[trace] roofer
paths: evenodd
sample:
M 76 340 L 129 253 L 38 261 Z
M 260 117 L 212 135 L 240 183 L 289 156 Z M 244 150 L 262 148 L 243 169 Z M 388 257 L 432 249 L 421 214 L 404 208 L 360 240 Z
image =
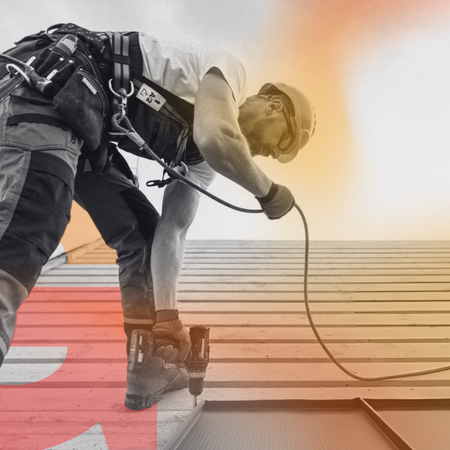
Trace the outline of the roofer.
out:
M 143 33 L 94 33 L 73 24 L 65 24 L 23 39 L 0 59 L 0 137 L 0 365 L 7 352 L 14 332 L 17 310 L 34 286 L 42 267 L 56 248 L 67 225 L 73 197 L 89 213 L 107 244 L 116 250 L 128 353 L 127 391 L 125 405 L 132 410 L 151 407 L 165 391 L 187 387 L 188 376 L 183 363 L 190 349 L 189 334 L 178 316 L 176 293 L 187 231 L 196 213 L 200 195 L 195 189 L 177 180 L 161 181 L 165 188 L 161 216 L 133 182 L 133 175 L 116 147 L 140 156 L 149 157 L 129 136 L 139 134 L 157 155 L 186 174 L 188 179 L 204 189 L 208 188 L 217 172 L 240 185 L 255 196 L 269 219 L 277 219 L 288 213 L 296 201 L 286 187 L 273 183 L 252 160 L 252 155 L 270 156 L 284 163 L 291 161 L 314 133 L 315 117 L 311 104 L 298 89 L 281 83 L 266 83 L 257 94 L 247 97 L 245 72 L 239 60 L 228 53 L 185 42 L 174 44 Z M 151 354 L 154 333 L 178 343 L 159 347 L 155 356 Z M 111 116 L 119 127 L 129 118 L 132 127 L 122 135 L 113 132 Z M 27 61 L 29 65 L 21 65 L 11 58 Z

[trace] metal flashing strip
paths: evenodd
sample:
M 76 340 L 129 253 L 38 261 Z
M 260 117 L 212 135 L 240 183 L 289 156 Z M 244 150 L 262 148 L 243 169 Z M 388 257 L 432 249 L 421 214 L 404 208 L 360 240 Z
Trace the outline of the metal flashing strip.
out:
M 362 409 L 369 415 L 372 420 L 380 429 L 393 444 L 400 450 L 415 450 L 409 446 L 407 442 L 393 429 L 384 421 L 371 405 L 364 400 L 365 399 L 360 398 L 360 404 Z
M 404 439 L 386 418 L 381 418 L 377 408 L 394 411 L 400 414 L 404 411 L 428 411 L 443 410 L 449 413 L 449 427 L 450 425 L 450 399 L 382 400 L 356 398 L 339 400 L 267 400 L 245 401 L 201 401 L 164 447 L 163 450 L 271 450 L 281 448 L 285 450 L 377 450 L 425 450 L 433 447 L 415 447 Z M 438 439 L 435 435 L 431 440 Z

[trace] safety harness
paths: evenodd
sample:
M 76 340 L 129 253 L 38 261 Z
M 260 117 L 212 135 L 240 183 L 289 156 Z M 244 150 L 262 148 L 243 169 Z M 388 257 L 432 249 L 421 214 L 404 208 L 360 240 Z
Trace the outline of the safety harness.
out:
M 111 160 L 122 168 L 128 175 L 131 171 L 123 158 L 117 150 L 116 145 L 125 151 L 149 158 L 148 154 L 142 151 L 142 139 L 154 150 L 156 154 L 172 167 L 184 164 L 199 164 L 203 159 L 192 138 L 192 130 L 194 107 L 190 104 L 143 76 L 143 59 L 139 44 L 139 34 L 135 32 L 93 32 L 72 23 L 52 25 L 47 31 L 28 36 L 17 42 L 15 47 L 0 55 L 0 60 L 13 57 L 22 64 L 20 69 L 11 70 L 7 63 L 0 68 L 0 79 L 9 71 L 11 80 L 0 88 L 0 97 L 16 88 L 24 79 L 19 71 L 40 78 L 40 80 L 25 80 L 36 89 L 38 83 L 53 84 L 48 72 L 43 73 L 34 62 L 43 58 L 42 53 L 51 51 L 67 35 L 77 36 L 79 44 L 73 56 L 82 60 L 84 81 L 84 85 L 95 84 L 94 89 L 99 89 L 99 96 L 107 98 L 109 105 L 101 118 L 102 122 L 101 136 L 98 147 L 81 151 L 96 172 L 106 170 Z M 44 94 L 65 99 L 58 91 L 73 81 L 71 77 L 61 82 L 57 92 L 40 90 Z M 151 92 L 153 96 L 163 100 L 164 104 L 161 108 L 155 109 L 149 103 L 151 97 L 144 97 L 146 92 Z M 83 127 L 78 127 L 72 123 L 74 114 L 68 112 L 64 120 L 77 131 L 83 132 Z M 163 186 L 171 181 L 171 176 L 166 180 L 153 180 L 149 185 Z M 92 80 L 91 74 L 97 80 Z

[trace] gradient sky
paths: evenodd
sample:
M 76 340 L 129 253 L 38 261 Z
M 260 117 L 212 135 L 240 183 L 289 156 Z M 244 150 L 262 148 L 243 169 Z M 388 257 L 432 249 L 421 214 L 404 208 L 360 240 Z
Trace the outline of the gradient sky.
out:
M 273 180 L 289 187 L 308 218 L 311 239 L 329 240 L 352 239 L 448 239 L 450 235 L 450 137 L 450 3 L 443 0 L 269 0 L 236 1 L 209 0 L 87 1 L 46 0 L 44 12 L 37 1 L 25 0 L 2 5 L 2 25 L 0 32 L 2 48 L 7 48 L 25 34 L 43 29 L 54 23 L 71 21 L 93 30 L 141 30 L 168 38 L 173 37 L 190 39 L 208 45 L 223 47 L 239 56 L 247 70 L 251 95 L 266 81 L 281 80 L 299 87 L 309 96 L 315 107 L 318 119 L 316 135 L 291 164 L 284 165 L 258 157 L 256 161 Z M 269 221 L 262 215 L 246 215 L 228 210 L 205 197 L 188 236 L 193 239 L 294 239 L 303 237 L 302 224 L 298 214 L 292 213 L 280 221 Z M 211 191 L 243 207 L 258 207 L 251 195 L 224 179 L 217 179 Z M 146 180 L 160 175 L 161 171 L 156 164 L 140 160 L 139 167 L 142 187 Z M 142 191 L 160 207 L 161 192 L 143 186 Z M 136 167 L 136 159 L 131 157 L 131 165 Z

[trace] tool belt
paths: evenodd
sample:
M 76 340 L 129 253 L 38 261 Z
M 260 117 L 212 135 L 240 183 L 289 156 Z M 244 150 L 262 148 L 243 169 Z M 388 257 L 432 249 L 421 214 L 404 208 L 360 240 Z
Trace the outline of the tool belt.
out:
M 167 162 L 177 164 L 182 160 L 191 165 L 204 161 L 192 139 L 193 106 L 143 77 L 143 64 L 137 32 L 121 33 L 93 32 L 71 23 L 53 25 L 47 31 L 26 36 L 4 54 L 24 62 L 28 60 L 37 75 L 48 81 L 44 87 L 38 87 L 43 94 L 52 98 L 54 107 L 64 120 L 84 141 L 82 154 L 89 162 L 92 170 L 99 172 L 107 170 L 113 153 L 117 151 L 115 145 L 110 144 L 111 118 L 115 111 L 114 92 L 123 87 L 126 91 L 130 91 L 132 81 L 137 87 L 144 82 L 159 92 L 168 101 L 165 109 L 157 113 L 134 96 L 130 98 L 128 114 L 132 125 L 156 154 Z M 118 146 L 128 152 L 144 156 L 138 147 L 126 138 L 118 138 Z M 76 36 L 76 47 L 73 52 L 67 51 L 64 41 L 68 35 Z M 7 64 L 3 63 L 0 54 L 0 80 L 8 73 Z M 17 75 L 4 88 L 12 90 L 18 85 L 13 82 Z M 4 97 L 7 92 L 2 92 L 0 87 L 0 98 Z M 19 75 L 19 85 L 23 81 Z
M 58 112 L 66 124 L 70 126 L 84 141 L 82 154 L 93 162 L 92 167 L 96 172 L 101 172 L 107 164 L 108 156 L 108 147 L 107 140 L 104 134 L 104 124 L 109 108 L 109 102 L 108 97 L 103 87 L 103 74 L 98 64 L 92 57 L 91 49 L 95 48 L 100 51 L 106 45 L 93 33 L 88 32 L 87 37 L 63 40 L 68 35 L 61 26 L 56 25 L 45 32 L 29 35 L 17 42 L 15 47 L 0 55 L 0 79 L 9 73 L 13 81 L 16 77 L 20 80 L 17 84 L 11 83 L 3 83 L 6 88 L 12 90 L 25 81 L 40 91 L 42 95 L 53 100 L 54 109 Z M 14 64 L 13 58 L 19 62 L 26 62 L 26 65 Z M 3 92 L 2 98 L 6 95 L 11 92 Z M 35 117 L 31 117 L 27 120 L 34 121 Z M 72 48 L 67 47 L 72 43 L 74 44 Z M 53 28 L 54 32 L 49 34 Z

